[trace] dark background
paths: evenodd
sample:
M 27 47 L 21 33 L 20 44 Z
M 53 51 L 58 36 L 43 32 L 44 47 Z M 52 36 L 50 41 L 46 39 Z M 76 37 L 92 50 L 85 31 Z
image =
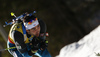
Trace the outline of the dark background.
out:
M 98 0 L 0 0 L 0 22 L 2 26 L 5 22 L 6 21 L 11 19 L 14 18 L 9 15 L 11 14 L 9 13 L 14 12 L 16 16 L 18 16 L 26 12 L 29 12 L 30 13 L 34 11 L 34 10 L 38 12 L 35 15 L 40 19 L 44 20 L 45 24 L 46 22 L 47 28 L 47 32 L 49 33 L 49 37 L 47 37 L 47 39 L 49 42 L 49 44 L 48 49 L 52 56 L 53 57 L 59 54 L 61 48 L 64 47 L 64 46 L 77 41 L 79 40 L 86 35 L 100 24 L 100 1 Z M 6 41 L 5 43 L 3 39 L 0 34 L 0 45 L 4 48 L 6 48 Z M 7 51 L 3 51 L 2 53 L 1 51 L 1 56 L 4 57 L 11 57 L 11 56 Z M 6 31 L 8 35 L 10 27 L 10 26 L 8 26 L 4 28 Z

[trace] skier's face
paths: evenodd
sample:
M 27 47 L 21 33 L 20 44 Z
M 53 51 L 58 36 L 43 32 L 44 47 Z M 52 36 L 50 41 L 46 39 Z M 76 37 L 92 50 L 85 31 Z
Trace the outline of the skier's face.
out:
M 28 34 L 38 37 L 40 33 L 40 25 L 38 25 L 36 26 L 26 32 L 28 32 Z

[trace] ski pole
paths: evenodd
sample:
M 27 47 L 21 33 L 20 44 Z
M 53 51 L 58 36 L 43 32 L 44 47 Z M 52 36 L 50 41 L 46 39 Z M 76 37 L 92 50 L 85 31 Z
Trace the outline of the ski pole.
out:
M 11 48 L 1 49 L 0 51 L 3 51 L 16 48 L 17 47 L 9 47 Z

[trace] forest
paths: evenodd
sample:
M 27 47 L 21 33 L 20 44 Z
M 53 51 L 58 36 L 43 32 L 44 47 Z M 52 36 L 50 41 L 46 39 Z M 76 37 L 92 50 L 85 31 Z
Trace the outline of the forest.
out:
M 41 19 L 46 23 L 47 29 L 48 34 L 49 32 L 49 37 L 45 38 L 49 41 L 48 48 L 49 51 L 52 56 L 53 57 L 54 57 L 59 54 L 61 48 L 65 46 L 66 45 L 70 44 L 74 42 L 76 42 L 86 35 L 91 31 L 97 27 L 98 25 L 99 27 L 100 21 L 100 1 L 98 0 L 76 0 L 78 1 L 74 0 L 0 0 L 0 25 L 3 29 L 5 32 L 6 33 L 2 35 L 1 31 L 3 30 L 0 27 L 0 49 L 4 49 L 7 48 L 7 42 L 4 38 L 3 35 L 5 36 L 6 34 L 6 37 L 9 33 L 9 32 L 11 25 L 9 25 L 5 27 L 2 26 L 6 23 L 4 22 L 12 19 L 15 18 L 9 15 L 11 14 L 9 13 L 14 12 L 16 16 L 18 16 L 26 12 L 32 13 L 30 12 L 36 11 L 36 14 L 34 14 L 37 18 Z M 7 52 L 9 51 L 1 51 L 0 53 L 0 57 L 11 57 L 11 55 Z

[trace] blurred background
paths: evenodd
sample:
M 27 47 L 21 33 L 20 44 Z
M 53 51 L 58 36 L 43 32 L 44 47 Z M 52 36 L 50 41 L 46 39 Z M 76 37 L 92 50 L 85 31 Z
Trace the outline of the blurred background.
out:
M 78 1 L 72 0 L 0 0 L 0 49 L 4 49 L 8 46 L 6 46 L 6 41 L 8 40 L 4 39 L 8 37 L 7 36 L 9 32 L 11 26 L 8 26 L 4 27 L 2 26 L 6 23 L 4 22 L 13 18 L 15 17 L 11 17 L 10 14 L 12 12 L 14 12 L 16 16 L 18 16 L 26 12 L 29 12 L 30 13 L 34 11 L 34 10 L 38 13 L 34 14 L 40 19 L 44 20 L 45 24 L 46 22 L 47 28 L 47 32 L 49 33 L 49 37 L 47 37 L 47 39 L 49 42 L 49 44 L 48 49 L 52 56 L 53 57 L 54 57 L 59 54 L 60 49 L 66 45 L 70 44 L 71 43 L 75 42 L 79 40 L 86 35 L 100 24 L 100 1 L 98 0 L 76 0 Z M 3 51 L 1 52 L 0 53 L 0 57 L 12 57 L 7 51 Z

